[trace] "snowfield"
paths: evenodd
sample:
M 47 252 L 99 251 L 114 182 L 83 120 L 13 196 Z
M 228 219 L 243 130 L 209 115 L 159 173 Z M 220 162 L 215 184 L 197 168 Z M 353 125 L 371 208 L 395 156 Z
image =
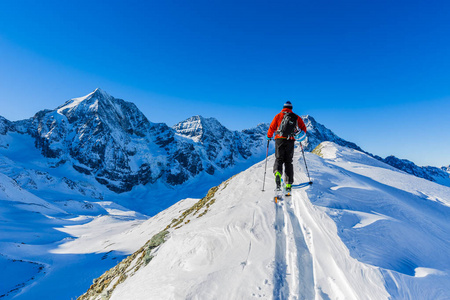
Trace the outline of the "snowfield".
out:
M 273 200 L 274 181 L 270 174 L 267 179 L 265 192 L 261 191 L 264 171 L 264 161 L 257 164 L 218 187 L 214 195 L 214 202 L 203 216 L 190 214 L 184 215 L 182 226 L 170 229 L 165 242 L 151 252 L 154 259 L 108 291 L 84 298 L 99 299 L 106 295 L 112 299 L 373 299 L 448 299 L 450 282 L 450 223 L 450 188 L 408 175 L 357 151 L 326 142 L 316 152 L 322 157 L 306 152 L 308 165 L 314 184 L 309 187 L 302 159 L 299 149 L 294 160 L 296 174 L 293 194 L 276 205 Z M 170 223 L 165 212 L 158 222 L 147 221 L 133 230 L 146 231 L 164 227 Z M 178 203 L 177 209 L 171 208 L 172 218 L 177 219 L 184 210 Z M 268 161 L 268 175 L 274 160 L 272 155 Z

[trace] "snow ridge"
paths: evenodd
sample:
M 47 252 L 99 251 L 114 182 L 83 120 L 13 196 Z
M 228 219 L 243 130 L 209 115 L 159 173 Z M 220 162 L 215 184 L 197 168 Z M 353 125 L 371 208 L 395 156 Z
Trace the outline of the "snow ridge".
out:
M 449 188 L 405 173 L 387 165 L 360 151 L 325 142 L 320 145 L 322 157 L 306 152 L 314 184 L 309 186 L 301 155 L 297 150 L 294 160 L 295 182 L 292 196 L 275 205 L 272 193 L 261 191 L 264 161 L 257 164 L 214 189 L 205 205 L 198 209 L 188 205 L 166 212 L 165 217 L 156 227 L 168 231 L 162 244 L 151 250 L 152 259 L 125 278 L 109 293 L 87 293 L 81 299 L 145 299 L 156 297 L 167 299 L 197 298 L 202 299 L 349 299 L 446 299 L 450 272 L 450 260 L 447 254 L 450 249 L 450 243 L 446 237 L 449 227 L 450 207 Z M 267 192 L 274 188 L 275 182 L 268 180 Z M 116 272 L 109 282 L 116 282 L 120 274 Z M 270 156 L 269 164 L 273 163 L 274 157 Z M 171 218 L 173 226 L 166 226 Z M 143 224 L 140 232 L 149 226 Z M 95 291 L 95 284 L 89 291 Z

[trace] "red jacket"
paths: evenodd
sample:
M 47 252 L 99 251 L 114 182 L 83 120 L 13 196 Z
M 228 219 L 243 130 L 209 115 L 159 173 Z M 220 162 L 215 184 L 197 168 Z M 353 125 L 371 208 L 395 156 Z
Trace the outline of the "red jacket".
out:
M 288 108 L 284 108 L 280 113 L 275 116 L 269 128 L 267 135 L 270 138 L 272 138 L 273 134 L 277 131 L 284 116 L 284 112 L 288 112 L 292 113 L 292 110 Z M 306 133 L 307 129 L 301 117 L 299 115 L 297 121 L 299 129 Z M 281 138 L 285 138 L 281 136 L 277 135 L 275 135 L 275 139 Z M 295 138 L 291 138 L 289 139 L 293 139 Z

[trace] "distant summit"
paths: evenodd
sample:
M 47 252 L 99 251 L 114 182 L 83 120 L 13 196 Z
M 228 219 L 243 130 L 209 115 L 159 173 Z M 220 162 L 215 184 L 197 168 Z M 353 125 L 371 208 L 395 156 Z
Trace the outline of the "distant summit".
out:
M 354 143 L 345 140 L 341 138 L 329 129 L 323 125 L 319 123 L 310 115 L 302 116 L 308 131 L 307 134 L 308 138 L 306 142 L 306 147 L 307 151 L 311 151 L 317 147 L 321 143 L 324 141 L 328 141 L 333 142 L 339 145 L 360 151 L 363 151 L 359 146 Z
M 124 101 L 124 100 L 115 98 L 98 88 L 87 96 L 72 99 L 56 109 L 58 113 L 67 117 L 70 124 L 75 122 L 97 126 L 104 124 L 109 130 L 113 131 L 117 129 L 127 132 L 132 134 L 143 135 L 143 130 L 148 129 L 150 123 L 147 119 L 133 103 Z
M 210 139 L 217 139 L 224 138 L 230 130 L 224 127 L 217 119 L 213 118 L 205 118 L 201 116 L 197 115 L 189 118 L 187 120 L 180 122 L 172 127 L 177 133 L 190 138 L 197 142 L 204 141 Z
M 114 98 L 99 88 L 97 88 L 92 92 L 85 96 L 71 99 L 69 100 L 64 104 L 57 108 L 58 113 L 63 113 L 68 109 L 72 109 L 77 107 L 84 102 L 84 103 L 88 105 L 92 105 L 95 101 L 105 101 L 106 99 L 111 100 L 109 99 Z
M 429 166 L 421 167 L 408 160 L 404 159 L 400 159 L 394 156 L 389 156 L 384 159 L 379 159 L 382 161 L 398 169 L 421 178 L 436 182 L 443 185 L 450 186 L 450 171 L 448 167 L 436 168 L 438 167 Z

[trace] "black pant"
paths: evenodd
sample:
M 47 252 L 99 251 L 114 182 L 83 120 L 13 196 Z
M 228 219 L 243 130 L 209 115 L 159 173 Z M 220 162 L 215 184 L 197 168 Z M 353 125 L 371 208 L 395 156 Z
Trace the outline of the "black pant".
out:
M 275 139 L 275 156 L 276 158 L 273 169 L 274 175 L 276 172 L 280 172 L 280 174 L 283 174 L 283 163 L 285 168 L 285 183 L 292 184 L 294 180 L 293 162 L 293 158 L 295 146 L 295 140 L 279 139 Z

